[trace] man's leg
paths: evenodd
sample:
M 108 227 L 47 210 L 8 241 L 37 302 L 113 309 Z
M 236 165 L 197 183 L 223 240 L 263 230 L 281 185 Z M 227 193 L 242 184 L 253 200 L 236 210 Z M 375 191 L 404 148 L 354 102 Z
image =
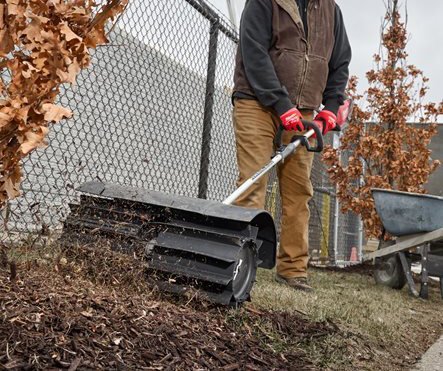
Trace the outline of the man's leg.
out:
M 236 140 L 237 156 L 237 160 L 239 171 L 238 186 L 269 162 L 273 152 L 273 145 L 276 129 L 272 113 L 255 100 L 243 99 L 236 99 L 234 107 L 233 118 Z M 265 204 L 266 188 L 268 177 L 263 176 L 246 192 L 235 202 L 236 205 L 245 207 L 256 208 L 263 208 Z
M 279 250 L 277 258 L 277 272 L 278 276 L 288 279 L 293 278 L 307 278 L 307 266 L 309 258 L 308 251 L 308 243 L 309 221 L 310 214 L 308 203 L 313 195 L 313 190 L 310 177 L 313 159 L 313 153 L 306 150 L 305 147 L 298 147 L 295 153 L 291 156 L 279 167 L 278 172 L 281 198 L 282 200 L 282 213 L 281 232 Z M 296 132 L 285 132 L 283 136 L 283 141 L 286 145 Z M 302 112 L 306 120 L 312 120 L 313 116 L 311 111 L 306 113 Z

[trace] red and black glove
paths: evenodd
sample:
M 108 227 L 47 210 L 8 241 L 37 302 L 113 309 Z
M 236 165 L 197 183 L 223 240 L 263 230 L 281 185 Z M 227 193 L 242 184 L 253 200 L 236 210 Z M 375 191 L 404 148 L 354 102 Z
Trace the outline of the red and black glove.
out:
M 320 122 L 322 125 L 322 134 L 324 135 L 330 131 L 335 129 L 337 125 L 337 119 L 336 115 L 332 112 L 327 110 L 322 110 L 322 111 L 318 113 L 314 119 L 314 121 Z
M 289 110 L 280 116 L 281 121 L 284 128 L 288 131 L 294 130 L 297 131 L 303 131 L 306 129 L 305 128 L 301 120 L 302 120 L 302 115 L 298 109 L 294 107 Z

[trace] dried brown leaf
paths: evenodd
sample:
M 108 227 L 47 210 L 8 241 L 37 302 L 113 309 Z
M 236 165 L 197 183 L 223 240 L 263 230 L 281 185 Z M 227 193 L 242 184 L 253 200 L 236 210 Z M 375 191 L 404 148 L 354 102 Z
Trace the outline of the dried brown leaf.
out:
M 45 137 L 48 131 L 48 128 L 43 126 L 33 131 L 27 131 L 25 134 L 25 139 L 20 147 L 21 150 L 24 155 L 28 154 L 31 151 L 43 145 L 45 145 Z
M 8 29 L 0 29 L 0 57 L 4 57 L 5 56 L 13 50 L 14 46 L 14 44 L 9 32 Z
M 58 105 L 50 103 L 46 103 L 42 105 L 42 109 L 41 111 L 44 115 L 44 117 L 45 121 L 50 122 L 58 122 L 64 118 L 70 118 L 72 115 L 72 111 L 68 109 Z

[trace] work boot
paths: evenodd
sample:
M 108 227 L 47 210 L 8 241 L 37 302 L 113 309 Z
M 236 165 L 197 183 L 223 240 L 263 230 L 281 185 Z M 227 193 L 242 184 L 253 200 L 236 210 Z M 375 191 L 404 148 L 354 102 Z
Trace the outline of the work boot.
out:
M 276 274 L 275 276 L 275 280 L 280 283 L 287 285 L 293 289 L 308 292 L 312 292 L 314 291 L 312 287 L 308 283 L 307 278 L 303 277 L 300 277 L 286 278 Z

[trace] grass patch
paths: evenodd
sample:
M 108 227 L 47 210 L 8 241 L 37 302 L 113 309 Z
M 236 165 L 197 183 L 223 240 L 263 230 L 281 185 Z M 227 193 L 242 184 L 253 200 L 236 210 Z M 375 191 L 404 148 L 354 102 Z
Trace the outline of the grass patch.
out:
M 357 366 L 370 369 L 375 366 L 381 369 L 401 369 L 406 365 L 412 364 L 443 332 L 443 319 L 441 315 L 443 308 L 443 302 L 436 287 L 430 291 L 430 300 L 415 299 L 409 295 L 406 288 L 400 291 L 376 285 L 371 276 L 352 273 L 310 269 L 310 280 L 315 290 L 314 294 L 296 291 L 273 280 L 273 271 L 259 270 L 257 283 L 254 288 L 252 307 L 259 309 L 304 313 L 311 321 L 331 321 L 339 326 L 344 336 L 335 335 L 324 338 L 319 342 L 311 341 L 300 344 L 310 355 L 310 357 L 319 368 L 329 368 L 338 369 Z

